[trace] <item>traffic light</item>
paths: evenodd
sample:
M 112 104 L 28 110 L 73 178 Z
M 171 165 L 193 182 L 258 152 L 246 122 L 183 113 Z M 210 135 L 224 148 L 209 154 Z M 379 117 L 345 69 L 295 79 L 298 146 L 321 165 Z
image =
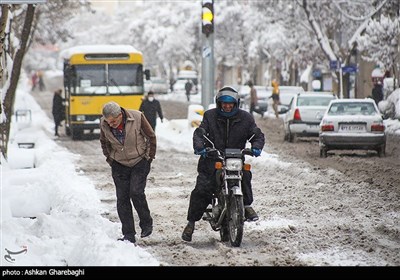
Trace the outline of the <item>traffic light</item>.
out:
M 213 0 L 203 0 L 202 3 L 202 33 L 204 33 L 207 37 L 212 33 L 213 33 L 214 28 L 213 23 L 214 16 L 213 7 Z

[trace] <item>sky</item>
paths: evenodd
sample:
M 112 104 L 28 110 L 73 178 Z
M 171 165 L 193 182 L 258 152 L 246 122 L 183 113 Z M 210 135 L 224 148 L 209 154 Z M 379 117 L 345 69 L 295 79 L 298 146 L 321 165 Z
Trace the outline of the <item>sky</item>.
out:
M 8 161 L 2 158 L 1 171 L 1 220 L 0 224 L 1 234 L 1 266 L 153 266 L 159 266 L 160 262 L 144 248 L 125 241 L 116 241 L 120 236 L 120 222 L 115 223 L 100 215 L 104 210 L 94 184 L 84 173 L 75 167 L 75 162 L 79 156 L 58 145 L 52 135 L 54 134 L 53 122 L 40 107 L 29 92 L 30 86 L 27 78 L 22 78 L 17 91 L 15 106 L 16 111 L 30 110 L 31 115 L 21 115 L 18 120 L 13 119 L 9 144 Z M 160 147 L 179 147 L 192 153 L 192 135 L 194 128 L 190 127 L 186 118 L 181 120 L 165 120 L 157 125 L 157 140 Z M 385 120 L 387 130 L 400 134 L 400 122 L 396 120 Z M 270 156 L 264 151 L 258 160 L 264 160 Z M 34 149 L 26 148 L 28 143 L 35 143 Z M 25 148 L 18 147 L 18 143 L 25 143 Z M 188 119 L 195 119 L 199 116 L 195 114 Z M 181 95 L 183 102 L 187 97 Z M 194 105 L 193 111 L 199 108 Z

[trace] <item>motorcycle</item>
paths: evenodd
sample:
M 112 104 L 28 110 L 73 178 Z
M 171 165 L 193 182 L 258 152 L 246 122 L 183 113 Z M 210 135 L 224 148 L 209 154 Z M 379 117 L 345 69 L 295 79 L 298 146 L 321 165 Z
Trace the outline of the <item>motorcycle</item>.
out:
M 230 241 L 230 244 L 235 247 L 239 247 L 242 241 L 244 224 L 245 220 L 242 186 L 242 182 L 243 170 L 250 171 L 251 165 L 244 162 L 245 160 L 245 155 L 254 156 L 252 150 L 248 148 L 242 149 L 226 149 L 223 151 L 216 149 L 214 144 L 206 135 L 206 131 L 202 128 L 198 128 L 200 135 L 210 143 L 212 147 L 206 148 L 208 157 L 213 157 L 217 159 L 215 164 L 217 188 L 212 198 L 211 205 L 206 210 L 202 219 L 208 221 L 214 231 L 219 231 L 222 242 Z M 249 141 L 261 130 L 257 127 Z

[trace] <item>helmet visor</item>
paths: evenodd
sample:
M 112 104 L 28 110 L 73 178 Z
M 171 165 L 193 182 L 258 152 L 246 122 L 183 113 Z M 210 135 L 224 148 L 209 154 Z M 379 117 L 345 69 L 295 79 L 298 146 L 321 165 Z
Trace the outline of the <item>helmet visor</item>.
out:
M 235 103 L 238 101 L 233 97 L 228 95 L 224 95 L 218 98 L 218 102 L 231 103 Z

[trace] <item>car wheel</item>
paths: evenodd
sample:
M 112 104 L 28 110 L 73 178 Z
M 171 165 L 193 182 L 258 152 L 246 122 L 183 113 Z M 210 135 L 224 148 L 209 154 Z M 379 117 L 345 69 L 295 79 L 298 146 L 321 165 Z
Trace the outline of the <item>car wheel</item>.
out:
M 291 143 L 295 142 L 294 141 L 294 134 L 291 133 L 289 128 L 288 133 L 288 141 Z
M 284 126 L 284 141 L 288 141 L 289 135 Z
M 327 149 L 325 148 L 320 148 L 320 157 L 322 158 L 326 158 L 327 156 Z
M 385 154 L 385 149 L 386 145 L 381 145 L 377 150 L 378 156 L 381 157 L 385 157 L 386 153 Z

